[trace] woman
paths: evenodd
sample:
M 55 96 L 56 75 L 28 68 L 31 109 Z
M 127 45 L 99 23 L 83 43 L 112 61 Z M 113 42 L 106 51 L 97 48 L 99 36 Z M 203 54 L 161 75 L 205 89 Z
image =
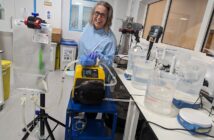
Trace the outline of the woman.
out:
M 111 66 L 113 62 L 115 52 L 116 48 L 116 40 L 114 35 L 110 28 L 111 24 L 112 24 L 113 12 L 112 6 L 108 3 L 103 1 L 99 1 L 92 10 L 91 15 L 89 22 L 86 26 L 82 35 L 79 42 L 78 59 L 80 59 L 80 63 L 84 66 L 92 66 L 96 64 L 96 61 L 97 57 L 99 58 L 101 63 L 105 63 L 106 65 Z M 95 118 L 97 114 L 98 113 L 86 113 L 86 117 L 89 118 Z M 107 79 L 108 75 L 106 72 L 106 77 Z
M 96 61 L 97 56 L 100 59 L 101 63 L 104 63 L 110 66 L 112 65 L 114 57 L 116 46 L 116 40 L 114 35 L 110 28 L 111 24 L 112 24 L 113 12 L 112 6 L 108 3 L 103 1 L 99 1 L 92 10 L 90 19 L 89 24 L 87 24 L 81 37 L 79 43 L 78 57 L 80 60 L 81 65 L 85 65 L 86 60 L 88 57 Z

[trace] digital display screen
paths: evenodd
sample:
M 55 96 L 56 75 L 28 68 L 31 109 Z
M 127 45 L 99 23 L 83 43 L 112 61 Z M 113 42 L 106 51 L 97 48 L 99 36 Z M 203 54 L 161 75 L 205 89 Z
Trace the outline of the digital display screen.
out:
M 98 70 L 96 69 L 83 69 L 83 73 L 82 76 L 84 77 L 97 78 L 98 78 Z

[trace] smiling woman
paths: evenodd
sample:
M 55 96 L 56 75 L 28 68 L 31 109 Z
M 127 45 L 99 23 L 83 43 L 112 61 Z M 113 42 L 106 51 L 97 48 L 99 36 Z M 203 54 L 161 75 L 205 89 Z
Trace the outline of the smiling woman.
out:
M 92 21 L 93 19 L 92 23 L 93 21 L 94 26 L 96 29 L 100 29 L 103 28 L 106 23 L 107 17 L 106 16 L 108 11 L 107 10 L 104 6 L 98 5 L 95 9 L 94 13 L 93 11 L 93 16 Z
M 99 29 L 104 28 L 106 32 L 107 31 L 109 30 L 112 23 L 113 14 L 113 10 L 111 5 L 108 3 L 103 1 L 99 1 L 101 2 L 98 2 L 96 6 L 93 9 L 91 15 L 90 24 L 95 26 L 96 29 Z

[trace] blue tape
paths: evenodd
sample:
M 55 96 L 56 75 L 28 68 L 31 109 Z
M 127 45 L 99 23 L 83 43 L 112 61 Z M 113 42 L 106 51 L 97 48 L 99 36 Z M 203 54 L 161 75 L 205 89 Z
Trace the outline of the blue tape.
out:
M 132 76 L 130 74 L 124 73 L 124 78 L 125 76 L 126 80 L 131 80 Z
M 195 132 L 199 132 L 200 130 L 200 129 L 204 129 L 205 130 L 206 128 L 206 131 L 202 132 L 199 133 L 203 133 L 206 134 L 210 132 L 211 128 L 212 127 L 205 128 L 195 124 L 192 124 L 186 121 L 178 114 L 177 116 L 177 120 L 179 123 L 180 124 L 186 129 L 189 130 L 187 131 L 193 135 L 198 134 Z
M 173 98 L 173 99 L 172 103 L 179 109 L 184 108 L 188 108 L 199 109 L 200 107 L 200 103 L 192 104 L 188 103 L 184 101 Z

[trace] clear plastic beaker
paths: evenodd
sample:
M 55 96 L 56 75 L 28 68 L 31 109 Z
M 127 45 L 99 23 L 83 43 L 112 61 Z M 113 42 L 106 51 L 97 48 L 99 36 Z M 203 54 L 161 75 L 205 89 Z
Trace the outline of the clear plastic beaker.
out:
M 172 102 L 174 94 L 175 88 L 175 76 L 172 75 L 168 73 L 158 71 L 155 71 L 151 76 L 150 80 L 149 80 L 145 98 L 144 103 L 146 107 L 152 111 L 160 114 L 172 116 L 173 111 L 173 107 Z
M 158 48 L 157 51 L 157 57 L 156 55 L 157 63 L 157 67 L 161 70 L 168 72 L 170 71 L 170 69 L 174 62 L 173 61 L 177 51 L 172 49 L 162 48 Z
M 147 50 L 147 48 L 145 48 L 149 45 L 143 44 L 139 45 L 136 45 L 131 48 L 128 53 L 128 63 L 126 73 L 132 75 L 133 68 L 133 64 L 136 60 L 136 59 L 140 58 L 145 59 Z
M 141 58 L 137 58 L 134 63 L 133 66 L 133 70 L 132 83 L 133 87 L 137 88 L 138 89 L 145 89 L 147 85 L 148 80 L 153 70 L 154 70 L 155 62 L 151 61 L 147 61 L 147 60 Z
M 192 60 L 188 60 L 190 61 L 183 62 L 180 64 L 179 69 L 177 72 L 177 80 L 176 89 L 183 92 L 187 93 L 193 96 L 197 96 L 198 97 L 203 84 L 205 74 L 206 70 L 206 65 L 200 62 Z

